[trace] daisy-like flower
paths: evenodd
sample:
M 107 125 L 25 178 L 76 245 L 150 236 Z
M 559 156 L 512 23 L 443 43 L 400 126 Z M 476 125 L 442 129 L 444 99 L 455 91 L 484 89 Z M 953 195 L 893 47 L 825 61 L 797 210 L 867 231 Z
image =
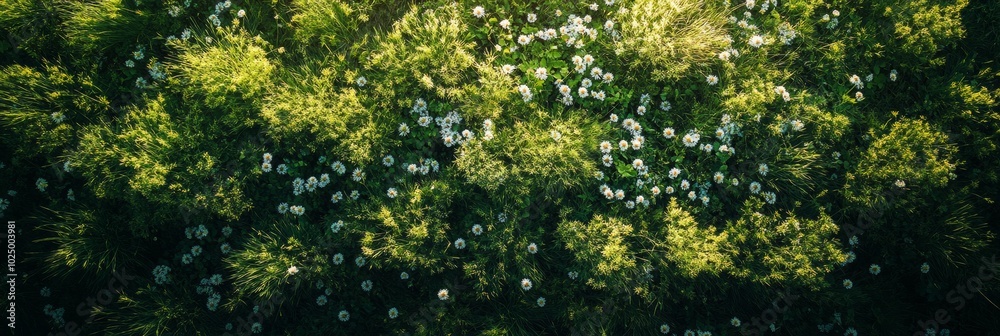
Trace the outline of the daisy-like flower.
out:
M 620 189 L 619 188 L 616 192 L 615 190 L 615 197 L 617 200 L 621 200 L 624 199 L 625 195 L 624 191 Z
M 287 270 L 287 274 L 290 275 L 295 275 L 300 272 L 299 271 L 298 267 L 294 266 L 290 266 Z
M 534 243 L 530 243 L 527 248 L 528 252 L 532 254 L 536 254 L 538 252 L 538 248 L 536 244 Z
M 466 247 L 466 243 L 464 239 L 460 238 L 459 238 L 454 242 L 454 246 L 458 249 L 463 249 Z
M 405 123 L 401 123 L 398 128 L 399 136 L 405 136 L 409 134 L 410 130 L 409 126 Z
M 520 35 L 518 38 L 518 43 L 523 46 L 529 44 L 532 40 L 533 39 L 532 36 L 534 35 Z
M 472 227 L 471 231 L 474 235 L 478 236 L 482 234 L 484 230 L 482 226 L 478 224 L 477 224 Z
M 861 90 L 864 86 L 864 84 L 862 80 L 859 76 L 855 74 L 850 76 L 849 81 L 852 85 L 854 85 L 856 89 Z
M 650 191 L 654 197 L 660 194 L 661 192 L 660 188 L 657 186 L 653 186 L 650 190 Z
M 731 325 L 732 325 L 735 327 L 740 327 L 741 323 L 740 319 L 736 317 L 733 317 L 730 321 Z
M 339 265 L 343 263 L 344 259 L 344 258 L 343 254 L 339 253 L 337 253 L 332 257 L 332 261 L 335 265 Z
M 930 268 L 929 264 L 925 262 L 920 266 L 920 271 L 925 274 L 929 272 Z
M 670 139 L 676 136 L 674 128 L 668 127 L 664 129 L 662 133 L 665 138 Z
M 846 253 L 847 257 L 844 264 L 842 265 L 845 265 L 849 263 L 851 263 L 856 260 L 856 254 L 854 251 L 850 251 Z
M 370 280 L 366 280 L 361 283 L 361 285 L 362 289 L 367 292 L 371 290 L 373 286 L 373 282 Z
M 501 67 L 501 72 L 507 75 L 510 75 L 516 69 L 513 65 L 507 64 L 506 64 Z
M 388 315 L 390 319 L 394 319 L 398 317 L 399 314 L 397 308 L 394 307 L 390 309 L 389 308 Z
M 360 87 L 364 87 L 367 83 L 367 79 L 363 76 L 359 76 L 356 80 L 356 84 Z
M 750 185 L 749 190 L 754 194 L 758 194 L 761 190 L 761 185 L 757 182 L 752 182 Z
M 765 163 L 761 163 L 758 168 L 758 171 L 762 176 L 766 176 L 769 171 L 768 165 Z
M 388 188 L 387 192 L 387 196 L 390 198 L 395 198 L 397 195 L 398 197 L 398 191 L 394 188 Z
M 791 126 L 792 131 L 800 131 L 804 129 L 804 124 L 801 120 L 794 119 L 789 122 L 790 127 Z
M 561 139 L 561 132 L 560 132 L 556 130 L 551 130 L 550 132 L 550 136 L 553 140 L 558 141 Z
M 288 169 L 286 165 L 284 164 L 279 164 L 276 169 L 277 173 L 281 175 L 283 175 L 287 174 Z
M 672 168 L 668 173 L 668 177 L 672 179 L 674 179 L 678 177 L 681 172 L 681 170 L 675 167 L 676 168 Z
M 853 282 L 849 279 L 845 279 L 842 283 L 845 289 L 851 289 L 853 286 Z
M 668 186 L 665 188 L 665 192 L 668 194 L 673 194 L 675 190 L 672 186 Z
M 716 75 L 710 75 L 706 76 L 706 82 L 710 85 L 715 85 L 718 83 L 719 79 Z
M 400 277 L 401 280 L 408 280 L 410 277 L 408 273 L 404 271 L 405 272 L 401 272 Z
M 440 300 L 445 301 L 449 299 L 449 291 L 446 289 L 442 289 L 438 291 L 437 296 L 439 299 Z
M 696 146 L 700 139 L 700 135 L 699 134 L 692 131 L 684 136 L 682 139 L 682 141 L 686 147 L 692 147 Z
M 608 141 L 603 141 L 600 145 L 600 151 L 605 154 L 606 154 L 610 153 L 613 148 L 610 142 Z
M 724 174 L 720 172 L 716 172 L 713 176 L 713 181 L 718 184 L 720 184 L 724 182 Z
M 539 297 L 536 301 L 537 306 L 540 307 L 544 307 L 546 303 L 546 299 L 543 297 Z
M 340 191 L 338 191 L 332 195 L 331 198 L 331 202 L 334 203 L 339 203 L 343 198 L 344 197 L 342 192 Z
M 509 20 L 507 19 L 505 19 L 501 21 L 500 20 L 499 25 L 503 28 L 509 30 L 511 26 L 511 24 Z
M 670 328 L 668 324 L 664 323 L 659 328 L 660 333 L 664 334 L 668 334 L 671 329 Z
M 682 190 L 686 190 L 690 188 L 690 182 L 687 180 L 685 179 L 681 181 L 680 187 Z
M 355 182 L 359 182 L 365 177 L 365 173 L 362 171 L 360 167 L 354 170 L 352 174 L 352 178 Z
M 543 68 L 544 67 L 540 67 L 535 69 L 535 77 L 543 81 L 547 79 L 548 75 L 547 69 Z
M 880 266 L 876 264 L 872 264 L 869 268 L 869 272 L 874 275 L 878 275 L 881 271 L 881 267 Z
M 893 69 L 894 70 L 891 70 L 889 77 L 890 81 L 896 81 L 898 77 L 898 73 L 897 70 Z
M 518 87 L 518 91 L 522 96 L 522 100 L 523 98 L 524 102 L 529 102 L 532 98 L 532 94 L 530 88 L 525 85 L 521 85 Z
M 611 155 L 609 154 L 604 154 L 602 157 L 602 162 L 604 165 L 605 166 L 610 167 L 613 163 L 613 159 Z
M 762 36 L 758 35 L 755 35 L 751 36 L 748 42 L 750 46 L 755 48 L 759 48 L 764 44 L 764 40 Z
M 533 286 L 531 280 L 527 278 L 525 278 L 520 281 L 520 285 L 523 290 L 526 291 L 530 290 Z
M 281 214 L 285 214 L 289 209 L 289 205 L 286 203 L 280 203 L 277 208 L 278 212 Z
M 338 314 L 338 318 L 340 321 L 345 322 L 349 320 L 350 316 L 349 312 L 346 310 L 341 310 Z
M 608 72 L 606 72 L 602 77 L 602 82 L 605 83 L 610 83 L 614 80 L 614 76 L 612 73 Z
M 356 265 L 359 267 L 363 267 L 366 263 L 366 259 L 362 256 L 358 256 L 355 260 Z
M 530 23 L 534 23 L 537 19 L 537 15 L 533 13 L 529 13 L 527 16 L 527 21 Z
M 477 7 L 473 8 L 472 13 L 475 17 L 479 18 L 483 18 L 484 17 L 486 13 L 484 8 L 481 6 L 475 6 Z
M 583 87 L 579 87 L 577 91 L 578 96 L 582 98 L 585 98 L 589 96 L 589 92 L 587 88 Z
M 851 246 L 855 246 L 859 244 L 859 238 L 855 235 L 849 239 L 849 243 Z
M 857 102 L 864 100 L 864 96 L 862 92 L 861 91 L 857 91 L 855 94 L 855 98 Z
M 697 199 L 697 195 L 695 191 L 689 191 L 688 196 L 689 199 L 693 201 Z
M 643 161 L 640 159 L 635 159 L 632 164 L 633 168 L 637 170 L 643 167 Z
M 646 111 L 646 107 L 644 106 L 639 106 L 637 109 L 637 114 L 641 116 L 642 114 L 643 116 Z

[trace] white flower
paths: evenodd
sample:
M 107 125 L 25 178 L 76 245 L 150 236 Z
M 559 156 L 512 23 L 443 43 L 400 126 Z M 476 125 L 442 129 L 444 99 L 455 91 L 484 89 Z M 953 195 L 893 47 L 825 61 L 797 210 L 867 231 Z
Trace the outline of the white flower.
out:
M 530 43 L 532 40 L 532 35 L 520 35 L 518 38 L 518 43 L 522 45 L 526 45 Z
M 358 256 L 355 260 L 356 265 L 359 267 L 363 267 L 366 263 L 366 259 L 362 256 Z
M 472 13 L 475 17 L 479 18 L 483 18 L 485 15 L 485 10 L 484 8 L 480 6 L 476 6 L 472 11 Z
M 700 139 L 700 135 L 699 134 L 692 131 L 684 136 L 682 140 L 682 141 L 686 147 L 693 147 L 697 145 L 697 144 Z
M 758 171 L 762 176 L 766 176 L 769 171 L 768 165 L 765 163 L 761 163 L 758 168 Z
M 535 69 L 535 77 L 543 81 L 547 79 L 548 75 L 547 71 L 544 67 L 540 67 Z
M 336 253 L 332 258 L 332 262 L 336 265 L 341 265 L 344 260 L 343 254 L 339 253 Z
M 579 97 L 584 98 L 589 96 L 588 89 L 584 87 L 579 87 L 581 88 L 578 88 L 577 92 L 579 96 Z
M 853 287 L 853 283 L 851 280 L 847 279 L 846 279 L 844 280 L 843 281 L 843 285 L 845 289 L 850 289 Z
M 921 273 L 925 273 L 925 274 L 929 272 L 930 268 L 929 264 L 925 262 L 920 267 L 920 269 Z
M 735 327 L 740 327 L 741 323 L 740 319 L 736 317 L 733 317 L 730 321 L 731 325 L 732 325 Z
M 761 190 L 761 185 L 757 182 L 752 182 L 749 188 L 752 194 L 758 194 Z
M 360 87 L 364 87 L 367 83 L 367 79 L 363 76 L 359 76 L 356 80 L 356 84 Z
M 523 98 L 524 102 L 529 102 L 532 98 L 532 94 L 530 88 L 525 85 L 521 85 L 518 87 L 518 91 L 522 96 L 522 100 Z
M 38 178 L 36 181 L 36 188 L 41 192 L 45 192 L 46 189 L 49 184 L 48 183 L 44 178 Z
M 295 266 L 290 266 L 287 270 L 287 274 L 290 275 L 296 275 L 299 271 L 299 269 Z
M 406 280 L 410 277 L 408 273 L 404 271 L 400 273 L 400 279 L 402 280 Z
M 665 323 L 659 327 L 659 331 L 663 334 L 667 334 L 671 330 L 669 326 Z
M 394 319 L 398 317 L 399 314 L 397 308 L 394 307 L 390 309 L 389 308 L 388 315 L 390 319 Z
M 539 307 L 544 307 L 546 303 L 546 299 L 543 297 L 539 297 L 536 301 L 536 303 L 538 306 Z
M 511 25 L 510 21 L 507 19 L 503 19 L 499 24 L 502 28 L 507 29 L 509 30 Z
M 536 254 L 538 252 L 538 248 L 536 244 L 534 243 L 530 243 L 527 248 L 528 252 L 532 254 Z
M 674 179 L 678 177 L 681 172 L 681 170 L 675 167 L 676 168 L 672 168 L 668 173 L 668 177 L 671 179 Z
M 890 81 L 896 81 L 898 76 L 898 74 L 897 70 L 893 69 L 894 70 L 891 70 L 889 78 L 890 78 Z
M 501 72 L 507 75 L 509 75 L 516 69 L 513 65 L 507 64 L 506 64 L 501 67 Z
M 397 195 L 398 197 L 398 191 L 394 188 L 388 188 L 387 192 L 387 196 L 390 198 L 395 198 Z
M 454 246 L 458 249 L 463 249 L 466 247 L 466 243 L 464 239 L 460 238 L 459 238 L 454 242 Z
M 521 288 L 525 291 L 526 291 L 530 290 L 533 286 L 531 280 L 527 278 L 525 278 L 520 281 Z
M 350 316 L 349 312 L 346 310 L 341 310 L 338 315 L 339 320 L 345 322 L 349 320 Z
M 709 85 L 713 85 L 713 86 L 717 84 L 719 80 L 717 76 L 713 75 L 710 75 L 706 76 L 706 81 Z
M 668 127 L 663 130 L 663 136 L 669 139 L 673 138 L 675 135 L 675 130 L 673 129 L 674 128 Z
M 472 227 L 471 231 L 474 235 L 478 236 L 482 234 L 483 232 L 483 228 L 481 225 L 477 224 Z
M 880 266 L 876 264 L 872 264 L 869 268 L 869 272 L 874 275 L 878 275 L 881 271 L 881 267 Z
M 531 13 L 527 15 L 527 21 L 530 23 L 534 23 L 537 19 L 537 15 L 533 13 Z
M 285 214 L 289 209 L 289 207 L 287 203 L 280 203 L 277 208 L 278 212 L 281 214 Z
M 855 88 L 859 90 L 863 88 L 864 84 L 861 78 L 857 75 L 852 75 L 849 79 L 850 83 L 855 86 Z
M 855 94 L 855 98 L 857 102 L 864 100 L 864 96 L 862 92 L 861 91 L 857 91 Z
M 449 299 L 449 291 L 446 289 L 442 289 L 438 291 L 437 295 L 439 299 L 440 300 L 444 301 Z
M 759 48 L 760 47 L 764 44 L 764 40 L 762 36 L 758 35 L 754 35 L 750 37 L 748 44 L 753 47 L 755 48 Z
M 356 168 L 352 174 L 352 180 L 359 182 L 365 177 L 365 173 L 362 171 L 360 167 Z

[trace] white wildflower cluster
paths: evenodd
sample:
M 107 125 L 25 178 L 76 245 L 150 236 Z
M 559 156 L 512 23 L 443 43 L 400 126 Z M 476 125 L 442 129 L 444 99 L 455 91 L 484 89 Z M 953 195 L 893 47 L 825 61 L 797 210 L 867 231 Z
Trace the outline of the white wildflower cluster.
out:
M 795 31 L 791 24 L 787 22 L 783 22 L 778 28 L 778 38 L 780 42 L 786 45 L 790 45 L 798 35 L 797 31 Z
M 267 153 L 263 154 L 263 161 L 261 165 L 261 170 L 266 173 L 271 171 L 272 170 L 272 166 L 271 161 L 273 157 L 270 153 Z
M 782 99 L 786 102 L 790 101 L 791 99 L 790 93 L 786 90 L 784 86 L 776 86 L 774 90 L 775 93 L 782 97 Z
M 821 20 L 827 23 L 826 28 L 829 29 L 833 29 L 837 27 L 839 23 L 839 19 L 838 18 L 840 14 L 839 10 L 834 10 L 828 14 L 824 14 Z M 832 14 L 832 19 L 831 17 Z
M 171 268 L 165 265 L 158 265 L 153 269 L 152 273 L 154 276 L 154 281 L 160 285 L 165 284 L 170 282 L 169 275 Z
M 592 21 L 592 17 L 589 15 L 585 15 L 584 17 L 580 17 L 574 14 L 570 14 L 567 18 L 566 23 L 558 29 L 560 34 L 562 35 L 566 46 L 569 47 L 573 47 L 579 49 L 585 45 L 584 39 L 588 38 L 592 41 L 596 40 L 598 34 L 598 30 L 587 26 Z
M 440 167 L 438 162 L 432 158 L 421 158 L 418 163 L 403 163 L 402 165 L 405 170 L 410 173 L 414 175 L 418 174 L 425 175 L 432 171 L 434 172 L 438 172 Z
M 463 119 L 457 111 L 451 111 L 443 117 L 438 117 L 434 119 L 440 129 L 439 133 L 446 147 L 451 147 L 457 144 L 464 144 L 466 140 L 471 140 L 475 135 L 470 131 L 457 132 L 453 128 L 461 123 Z
M 166 79 L 166 73 L 163 64 L 157 61 L 151 64 L 148 71 L 149 74 L 152 79 L 158 81 L 162 81 Z

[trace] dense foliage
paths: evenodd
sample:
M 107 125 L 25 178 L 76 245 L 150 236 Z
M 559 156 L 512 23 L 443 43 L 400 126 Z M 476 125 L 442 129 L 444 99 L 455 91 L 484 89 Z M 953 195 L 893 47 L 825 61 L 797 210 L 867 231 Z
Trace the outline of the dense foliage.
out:
M 460 1 L 312 0 L 0 0 L 0 198 L 0 219 L 15 221 L 19 275 L 16 301 L 19 333 L 70 335 L 334 335 L 367 334 L 432 335 L 641 335 L 976 335 L 1000 331 L 999 230 L 1000 131 L 1000 3 L 988 0 L 726 0 Z

